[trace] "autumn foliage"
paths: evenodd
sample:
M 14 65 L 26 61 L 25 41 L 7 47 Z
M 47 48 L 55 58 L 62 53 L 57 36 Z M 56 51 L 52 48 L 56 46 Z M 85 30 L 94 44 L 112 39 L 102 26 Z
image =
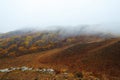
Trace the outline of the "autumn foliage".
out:
M 61 47 L 65 45 L 68 45 L 70 43 L 74 43 L 75 41 L 75 37 L 65 37 L 61 36 L 58 32 L 37 32 L 33 33 L 30 33 L 22 35 L 14 36 L 10 37 L 0 38 L 0 57 L 16 56 L 18 56 L 26 54 L 38 52 L 47 50 L 52 49 L 57 47 Z

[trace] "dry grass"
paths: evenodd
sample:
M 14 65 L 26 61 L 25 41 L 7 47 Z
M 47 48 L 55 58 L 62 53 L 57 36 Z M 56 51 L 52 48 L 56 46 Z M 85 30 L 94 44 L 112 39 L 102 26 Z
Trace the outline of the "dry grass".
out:
M 81 44 L 80 43 L 65 47 L 61 48 L 59 48 L 43 52 L 34 54 L 30 54 L 14 58 L 12 58 L 0 59 L 0 68 L 19 66 L 23 66 L 38 67 L 46 67 L 53 68 L 57 70 L 61 71 L 65 69 L 73 73 L 77 71 L 84 71 L 93 72 L 93 74 L 99 77 L 103 80 L 119 80 L 120 78 L 120 57 L 119 59 L 120 53 L 120 39 L 111 39 L 109 40 L 98 42 L 91 43 Z M 29 74 L 31 73 L 27 73 L 25 74 Z M 35 73 L 36 75 L 38 74 L 36 73 Z M 107 78 L 106 76 L 107 74 Z M 43 80 L 45 80 L 44 78 Z

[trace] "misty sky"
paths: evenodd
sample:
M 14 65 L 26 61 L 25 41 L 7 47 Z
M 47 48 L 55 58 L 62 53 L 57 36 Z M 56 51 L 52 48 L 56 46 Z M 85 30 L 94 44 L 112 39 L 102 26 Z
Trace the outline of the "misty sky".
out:
M 75 26 L 83 24 L 92 25 L 97 25 L 93 27 L 95 28 L 94 29 L 109 30 L 116 32 L 120 32 L 120 10 L 120 0 L 0 0 L 0 32 L 5 32 L 9 31 L 26 27 L 36 27 L 43 28 L 46 26 L 51 26 L 47 28 L 49 28 L 52 26 Z

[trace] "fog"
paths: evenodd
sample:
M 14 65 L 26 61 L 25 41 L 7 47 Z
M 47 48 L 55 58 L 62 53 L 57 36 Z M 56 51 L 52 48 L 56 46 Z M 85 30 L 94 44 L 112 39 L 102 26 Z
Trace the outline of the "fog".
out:
M 119 10 L 120 4 L 120 0 L 0 0 L 0 32 L 7 32 L 19 29 L 26 28 L 30 28 L 32 27 L 38 29 L 52 29 L 62 27 L 64 27 L 64 29 L 70 29 L 70 28 L 78 30 L 77 29 L 77 28 L 82 26 L 83 27 L 90 26 L 85 29 L 87 29 L 93 31 L 98 31 L 118 34 L 119 33 L 120 35 L 120 8 Z

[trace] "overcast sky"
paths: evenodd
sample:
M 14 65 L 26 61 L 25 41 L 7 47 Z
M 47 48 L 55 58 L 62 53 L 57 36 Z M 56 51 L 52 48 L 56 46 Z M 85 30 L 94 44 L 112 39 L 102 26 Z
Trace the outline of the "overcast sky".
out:
M 115 32 L 120 32 L 120 28 L 119 24 L 120 22 L 120 0 L 0 0 L 0 32 L 5 32 L 9 31 L 26 27 L 35 27 L 44 28 L 45 26 L 75 26 L 83 24 L 93 25 L 100 24 L 100 25 L 95 27 L 94 29 L 101 28 L 102 30 L 104 29 L 108 30 L 107 29 L 111 30 Z M 101 25 L 105 25 L 106 26 L 107 23 L 107 27 L 105 27 L 99 26 Z M 49 28 L 51 27 L 47 27 Z

